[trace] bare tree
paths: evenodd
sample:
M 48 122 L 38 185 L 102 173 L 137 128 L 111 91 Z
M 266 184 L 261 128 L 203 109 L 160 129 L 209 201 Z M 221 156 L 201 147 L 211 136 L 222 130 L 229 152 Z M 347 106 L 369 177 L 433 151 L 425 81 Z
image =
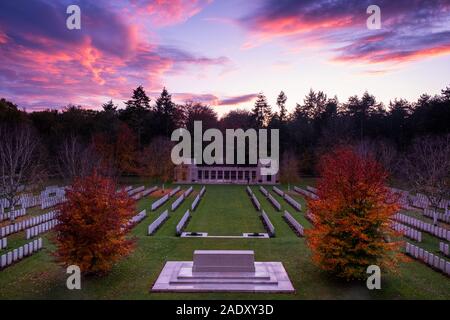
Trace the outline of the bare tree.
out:
M 166 137 L 160 136 L 154 138 L 149 145 L 142 151 L 138 161 L 140 175 L 159 179 L 163 182 L 166 182 L 172 179 L 174 174 L 174 166 L 171 160 L 171 150 L 174 144 Z
M 17 205 L 20 199 L 20 194 L 25 190 L 31 190 L 38 187 L 42 182 L 45 176 L 42 161 L 42 154 L 40 141 L 33 129 L 26 125 L 20 125 L 16 126 L 0 126 L 0 195 L 8 201 L 11 211 Z
M 443 137 L 427 137 L 416 140 L 407 156 L 406 156 L 402 166 L 403 176 L 415 192 L 423 194 L 427 197 L 429 203 L 434 210 L 434 223 L 437 224 L 437 212 L 441 201 L 450 198 L 450 135 Z
M 69 182 L 78 177 L 84 177 L 92 173 L 92 171 L 100 166 L 100 158 L 95 151 L 95 148 L 91 145 L 86 145 L 80 142 L 79 138 L 75 136 L 71 136 L 64 140 L 59 149 L 58 158 L 58 170 L 62 178 Z
M 363 140 L 357 144 L 354 148 L 357 153 L 363 156 L 370 156 L 381 164 L 382 164 L 385 169 L 392 174 L 397 173 L 398 167 L 398 154 L 395 147 L 389 141 L 383 140 Z

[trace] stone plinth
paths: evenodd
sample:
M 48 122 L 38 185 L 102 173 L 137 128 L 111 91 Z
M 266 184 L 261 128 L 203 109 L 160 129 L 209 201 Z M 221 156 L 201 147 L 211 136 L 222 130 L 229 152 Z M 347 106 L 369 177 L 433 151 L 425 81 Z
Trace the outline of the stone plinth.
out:
M 294 292 L 294 289 L 284 268 L 281 262 L 254 262 L 254 251 L 218 250 L 198 250 L 194 252 L 194 261 L 167 261 L 151 291 L 162 292 L 212 292 L 216 291 L 225 292 L 264 292 L 279 293 Z
M 234 250 L 194 250 L 193 272 L 255 272 L 255 267 L 254 252 L 249 250 L 242 251 Z

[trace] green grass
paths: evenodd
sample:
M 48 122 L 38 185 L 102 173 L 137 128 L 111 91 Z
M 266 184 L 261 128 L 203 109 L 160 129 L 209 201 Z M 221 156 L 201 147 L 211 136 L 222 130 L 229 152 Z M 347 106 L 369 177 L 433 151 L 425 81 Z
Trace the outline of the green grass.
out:
M 221 299 L 400 299 L 450 299 L 450 279 L 416 261 L 401 264 L 396 274 L 383 272 L 382 277 L 382 290 L 368 291 L 364 282 L 356 282 L 348 283 L 336 280 L 321 271 L 311 262 L 310 253 L 304 238 L 298 238 L 283 219 L 281 213 L 274 210 L 272 206 L 262 195 L 256 186 L 252 188 L 276 228 L 276 237 L 269 239 L 248 239 L 180 238 L 175 236 L 175 227 L 181 217 L 190 206 L 201 186 L 196 186 L 194 191 L 175 212 L 170 212 L 170 217 L 154 236 L 147 236 L 147 226 L 172 204 L 178 195 L 174 196 L 161 208 L 153 212 L 149 212 L 150 205 L 157 197 L 147 197 L 139 202 L 138 210 L 147 209 L 148 217 L 133 229 L 132 234 L 136 239 L 136 249 L 130 256 L 115 265 L 110 274 L 101 278 L 82 278 L 82 290 L 76 291 L 67 290 L 65 285 L 67 277 L 65 270 L 55 263 L 51 255 L 54 247 L 49 240 L 50 233 L 43 236 L 45 248 L 38 253 L 0 272 L 0 299 Z M 296 289 L 296 294 L 259 294 L 213 293 L 194 294 L 182 293 L 149 293 L 150 289 L 167 260 L 192 260 L 192 252 L 197 249 L 250 249 L 255 251 L 256 261 L 282 261 Z M 215 235 L 238 235 L 244 232 L 264 231 L 263 226 L 243 186 L 207 186 L 207 191 L 186 229 L 190 231 L 203 231 Z M 311 227 L 304 216 L 304 210 L 299 214 L 282 199 L 271 191 L 272 195 L 306 228 Z M 22 232 L 11 237 L 9 248 L 16 247 L 22 243 L 24 236 Z M 436 241 L 427 237 L 422 245 L 435 247 Z M 304 198 L 291 192 L 291 195 L 305 206 Z M 281 186 L 282 190 L 287 191 L 287 186 Z M 312 180 L 303 183 L 313 185 Z
M 244 233 L 264 232 L 264 228 L 259 218 L 257 211 L 253 207 L 244 187 L 215 186 L 211 187 L 207 186 L 207 195 L 203 198 L 195 211 L 193 212 L 191 220 L 186 230 L 192 232 L 208 232 L 209 235 L 220 236 L 240 236 Z

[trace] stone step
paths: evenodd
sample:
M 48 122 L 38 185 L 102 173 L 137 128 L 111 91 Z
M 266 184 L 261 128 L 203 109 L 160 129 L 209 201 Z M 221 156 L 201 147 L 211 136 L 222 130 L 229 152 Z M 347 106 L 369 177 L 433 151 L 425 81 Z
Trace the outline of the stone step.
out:
M 228 278 L 230 279 L 183 279 L 171 280 L 170 283 L 171 285 L 192 284 L 218 284 L 222 285 L 227 284 L 242 284 L 265 285 L 277 285 L 279 281 L 273 280 L 248 279 L 241 278 L 239 279 L 234 279 Z
M 206 273 L 199 273 L 185 272 L 181 271 L 176 278 L 181 279 L 219 279 L 223 278 L 228 279 L 240 279 L 244 278 L 260 279 L 264 280 L 265 279 L 270 279 L 270 275 L 267 273 L 257 273 L 259 272 L 253 273 L 214 273 L 210 272 Z

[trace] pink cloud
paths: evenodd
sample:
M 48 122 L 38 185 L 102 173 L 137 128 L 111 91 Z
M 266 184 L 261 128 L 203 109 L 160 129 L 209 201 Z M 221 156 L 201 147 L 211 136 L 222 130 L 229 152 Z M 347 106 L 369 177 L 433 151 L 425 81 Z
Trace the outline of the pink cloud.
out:
M 335 54 L 333 61 L 350 62 L 397 64 L 449 54 L 450 38 L 449 18 L 450 6 L 449 1 L 438 1 L 378 0 L 377 5 L 381 8 L 382 16 L 382 30 L 368 30 L 366 26 L 367 15 L 366 10 L 371 2 L 358 0 L 338 0 L 334 1 L 322 0 L 287 0 L 283 1 L 271 0 L 263 0 L 259 9 L 239 21 L 249 30 L 250 38 L 243 47 L 249 49 L 275 39 L 280 39 L 293 46 L 311 46 L 311 43 Z
M 132 89 L 142 84 L 149 92 L 163 86 L 163 77 L 174 70 L 182 70 L 184 66 L 193 65 L 198 67 L 223 66 L 229 62 L 226 57 L 210 57 L 199 55 L 174 47 L 160 46 L 137 34 L 138 26 L 132 22 L 124 22 L 120 13 L 121 9 L 104 12 L 89 1 L 83 6 L 84 28 L 80 31 L 69 31 L 61 26 L 65 26 L 64 20 L 53 14 L 66 11 L 53 10 L 58 4 L 35 0 L 29 10 L 42 13 L 44 16 L 34 20 L 22 20 L 23 10 L 12 2 L 0 2 L 0 54 L 2 61 L 0 68 L 0 96 L 8 98 L 28 107 L 41 108 L 65 105 L 69 103 L 88 105 L 95 102 L 94 108 L 107 99 L 124 100 L 128 98 Z M 174 6 L 189 3 L 191 7 L 200 6 L 200 1 L 177 1 Z M 163 1 L 152 2 L 169 9 L 170 4 Z
M 139 13 L 149 16 L 153 24 L 155 24 L 160 27 L 167 26 L 184 22 L 201 11 L 205 7 L 213 1 L 211 0 L 162 0 L 142 1 L 136 0 L 131 2 L 139 7 Z
M 247 94 L 228 97 L 223 97 L 221 98 L 216 95 L 212 94 L 206 94 L 184 93 L 176 93 L 172 95 L 176 101 L 180 103 L 189 102 L 187 101 L 197 102 L 212 106 L 235 106 L 244 103 L 248 103 L 254 100 L 257 96 L 257 94 Z

